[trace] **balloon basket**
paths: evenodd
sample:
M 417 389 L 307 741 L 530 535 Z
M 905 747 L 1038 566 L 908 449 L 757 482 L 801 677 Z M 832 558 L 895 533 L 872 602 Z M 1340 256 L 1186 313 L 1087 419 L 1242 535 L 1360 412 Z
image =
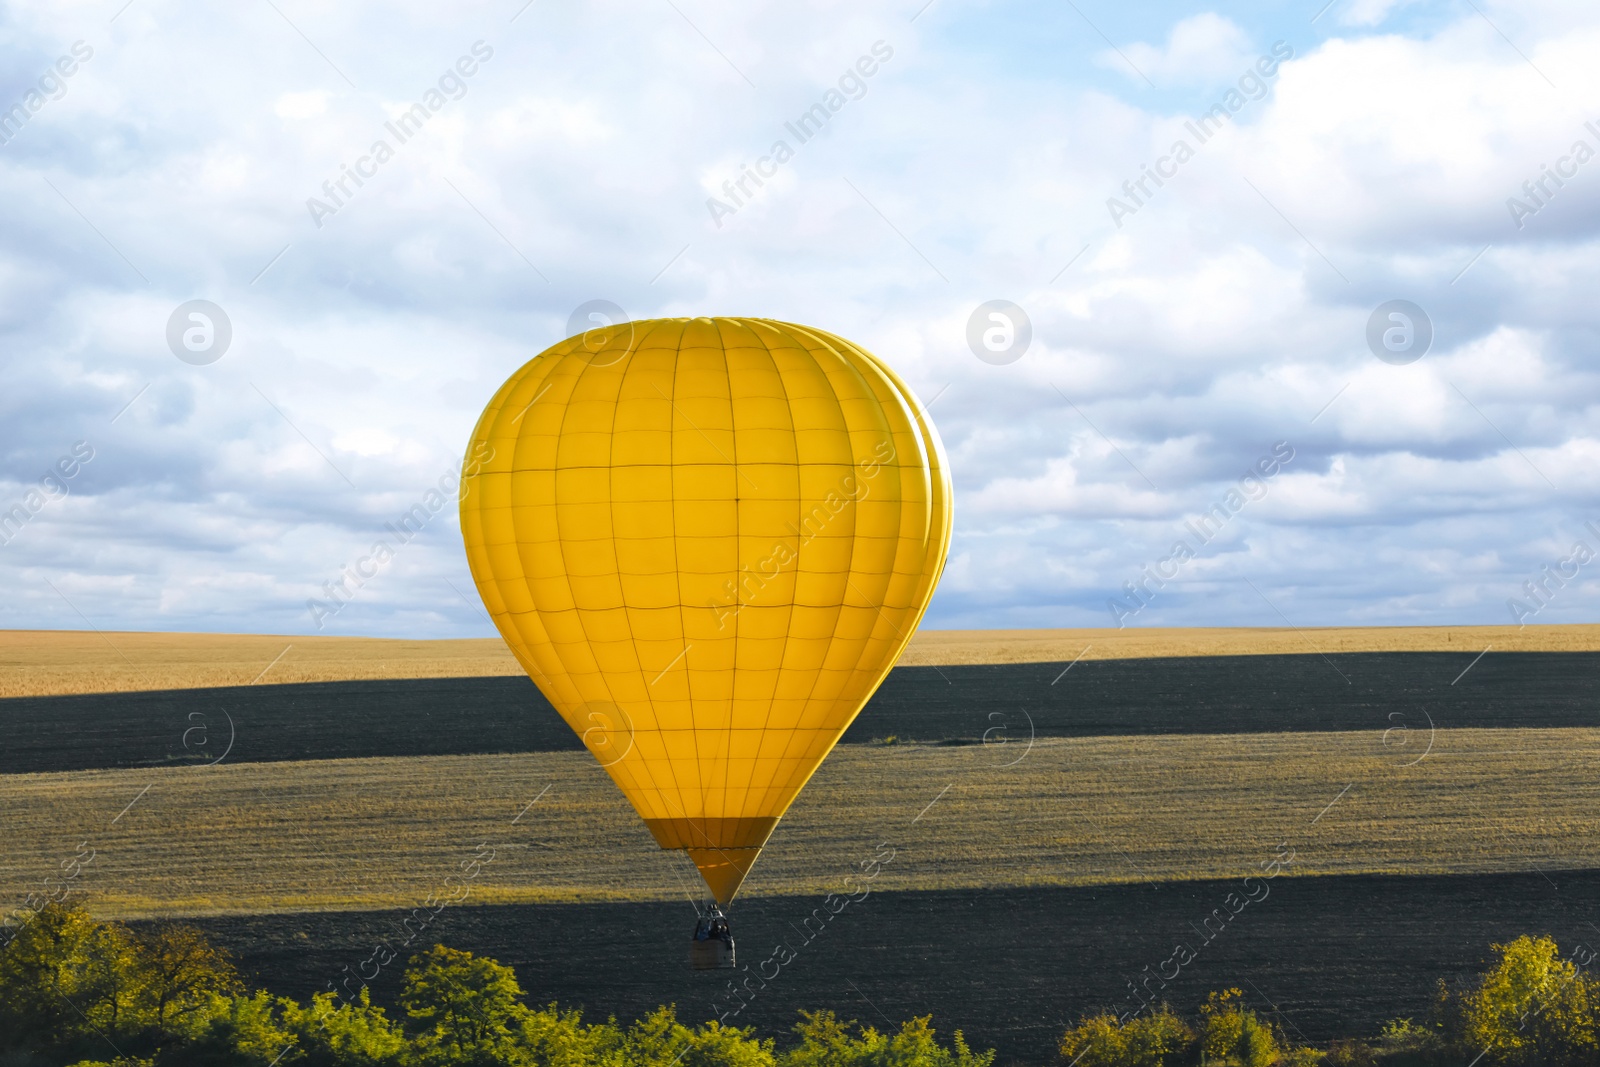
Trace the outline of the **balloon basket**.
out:
M 722 969 L 731 969 L 735 967 L 735 948 L 732 940 L 711 939 L 690 942 L 689 959 L 692 967 L 695 971 Z

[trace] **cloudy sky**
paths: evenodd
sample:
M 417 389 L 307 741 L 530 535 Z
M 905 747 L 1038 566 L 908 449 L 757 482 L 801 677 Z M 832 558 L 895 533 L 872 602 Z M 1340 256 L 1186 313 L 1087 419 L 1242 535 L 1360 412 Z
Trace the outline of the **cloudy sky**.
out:
M 1503 623 L 1528 582 L 1595 537 L 1600 261 L 1600 12 L 1571 0 L 1278 0 L 1213 7 L 1167 2 L 986 3 L 958 0 L 735 5 L 689 0 L 322 4 L 301 0 L 13 0 L 0 15 L 0 380 L 0 511 L 23 507 L 0 548 L 0 627 L 319 632 L 306 603 L 458 463 L 477 413 L 510 371 L 565 335 L 574 308 L 604 298 L 633 316 L 753 314 L 819 325 L 884 356 L 930 406 L 954 467 L 957 517 L 953 556 L 927 622 L 936 627 L 1105 626 L 1119 597 L 1129 626 Z M 447 509 L 320 632 L 430 637 L 492 634 L 472 592 L 455 517 Z M 967 337 L 975 310 L 989 300 L 1013 301 L 1031 321 L 1031 344 L 1008 364 L 979 359 Z M 1597 563 L 1552 593 L 1530 622 L 1592 621 Z M 223 309 L 232 338 L 191 334 L 168 325 L 194 299 Z M 843 79 L 842 105 L 806 144 L 785 129 Z M 725 190 L 783 139 L 795 153 L 734 199 Z M 404 144 L 386 127 L 418 103 L 438 107 Z M 1135 614 L 1124 590 L 1150 568 L 1165 573 Z M 1217 504 L 1235 513 L 1203 544 L 1191 524 Z M 1260 481 L 1239 481 L 1275 449 L 1293 457 Z

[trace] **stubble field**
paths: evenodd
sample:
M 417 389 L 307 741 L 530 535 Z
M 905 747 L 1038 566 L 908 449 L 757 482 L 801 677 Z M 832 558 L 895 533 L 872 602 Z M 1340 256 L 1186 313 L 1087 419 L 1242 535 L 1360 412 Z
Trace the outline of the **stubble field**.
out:
M 522 670 L 499 638 L 415 641 L 350 637 L 54 631 L 0 631 L 0 698 L 386 679 L 522 676 Z M 1120 629 L 988 631 L 917 631 L 899 664 L 903 667 L 1208 656 L 1434 652 L 1475 653 L 1489 646 L 1502 652 L 1600 652 L 1600 625 L 1561 626 L 1487 627 Z
M 1082 738 L 968 745 L 853 746 L 836 750 L 778 829 L 744 890 L 746 896 L 820 895 L 831 890 L 883 841 L 899 852 L 883 887 L 907 891 L 1148 883 L 1249 875 L 1286 841 L 1295 875 L 1460 873 L 1600 867 L 1600 806 L 1594 803 L 1600 729 L 1439 730 L 1430 751 L 1385 746 L 1380 732 Z M 515 755 L 368 759 L 0 776 L 0 823 L 7 828 L 0 899 L 21 898 L 84 840 L 96 853 L 80 884 L 97 913 L 110 917 L 411 907 L 435 893 L 481 843 L 495 852 L 471 891 L 475 903 L 682 899 L 695 885 L 693 868 L 656 846 L 604 773 L 583 752 Z

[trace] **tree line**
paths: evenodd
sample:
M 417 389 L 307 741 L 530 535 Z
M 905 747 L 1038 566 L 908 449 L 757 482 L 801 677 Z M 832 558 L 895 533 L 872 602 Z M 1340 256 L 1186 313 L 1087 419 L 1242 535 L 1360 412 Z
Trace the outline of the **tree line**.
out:
M 1325 1049 L 1294 1045 L 1282 1026 L 1247 1006 L 1239 988 L 1211 993 L 1194 1018 L 1186 1020 L 1165 1002 L 1135 1013 L 1092 1013 L 1066 1032 L 1059 1046 L 1063 1064 L 1088 1067 L 1469 1067 L 1600 1067 L 1600 980 L 1586 970 L 1597 955 L 1581 945 L 1565 958 L 1550 937 L 1523 936 L 1505 945 L 1493 945 L 1494 961 L 1486 972 L 1454 988 L 1441 979 L 1426 1017 L 1389 1020 L 1374 1039 L 1339 1039 Z
M 585 1021 L 578 1010 L 529 1007 L 512 967 L 439 944 L 407 961 L 396 1012 L 371 1004 L 364 988 L 355 1000 L 324 992 L 302 1001 L 247 988 L 232 960 L 195 928 L 169 922 L 134 928 L 96 920 L 83 908 L 53 902 L 39 909 L 0 949 L 0 1067 L 681 1067 L 994 1067 L 995 1051 L 974 1052 L 958 1030 L 944 1043 L 924 1016 L 883 1032 L 823 1012 L 805 1012 L 783 1043 L 748 1028 L 680 1022 L 673 1007 L 662 1007 L 631 1023 Z M 1335 1041 L 1327 1049 L 1295 1045 L 1277 1022 L 1249 1007 L 1238 989 L 1213 992 L 1191 1018 L 1162 1003 L 1133 1014 L 1089 1013 L 1061 1037 L 1059 1067 L 1501 1067 L 1600 1067 L 1600 981 L 1585 970 L 1595 955 L 1581 949 L 1564 958 L 1551 938 L 1525 936 L 1496 949 L 1491 969 L 1454 989 L 1442 982 L 1426 1018 L 1392 1020 L 1375 1039 Z
M 326 992 L 303 1002 L 246 987 L 231 959 L 195 928 L 166 922 L 136 929 L 114 922 L 97 922 L 82 906 L 44 904 L 0 949 L 0 1067 L 536 1067 L 992 1067 L 994 1052 L 974 1053 L 958 1031 L 949 1044 L 941 1042 L 925 1016 L 886 1033 L 839 1020 L 830 1012 L 806 1013 L 783 1049 L 750 1028 L 684 1024 L 671 1006 L 659 1008 L 631 1024 L 585 1022 L 577 1010 L 528 1007 L 512 967 L 440 945 L 411 957 L 405 968 L 397 1016 L 371 1004 L 364 987 L 354 1001 Z

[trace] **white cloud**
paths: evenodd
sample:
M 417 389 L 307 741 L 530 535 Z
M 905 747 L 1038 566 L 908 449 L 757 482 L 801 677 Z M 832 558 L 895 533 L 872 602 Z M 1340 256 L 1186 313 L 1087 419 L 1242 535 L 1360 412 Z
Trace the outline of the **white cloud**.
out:
M 1414 0 L 1335 0 L 1340 5 L 1334 14 L 1339 24 L 1349 26 L 1371 27 L 1383 24 L 1396 9 L 1415 2 Z
M 290 119 L 308 119 L 324 114 L 328 107 L 329 93 L 322 90 L 311 91 L 286 93 L 279 97 L 274 106 L 274 114 L 281 118 Z
M 1600 161 L 1570 181 L 1519 231 L 1504 202 L 1587 131 L 1567 100 L 1594 98 L 1600 22 L 1566 5 L 1484 6 L 1533 66 L 1469 10 L 1423 33 L 1349 34 L 1330 16 L 1255 100 L 1116 229 L 1105 202 L 1186 133 L 1190 113 L 1066 79 L 1091 59 L 1125 70 L 1079 22 L 1063 30 L 1043 8 L 1004 29 L 1086 49 L 1045 72 L 986 61 L 984 38 L 958 7 L 933 7 L 912 26 L 900 6 L 838 4 L 827 10 L 684 8 L 714 46 L 671 9 L 533 6 L 514 24 L 421 5 L 284 8 L 327 59 L 268 8 L 181 18 L 168 0 L 131 8 L 64 96 L 0 150 L 0 187 L 11 207 L 0 241 L 0 509 L 80 438 L 98 450 L 71 492 L 0 549 L 1 625 L 82 625 L 46 578 L 103 627 L 308 630 L 305 601 L 457 460 L 483 402 L 513 369 L 561 336 L 573 307 L 601 296 L 640 316 L 717 312 L 814 321 L 878 350 L 932 406 L 956 472 L 957 545 L 932 625 L 1102 625 L 1110 597 L 1277 440 L 1293 443 L 1297 458 L 1139 623 L 1279 623 L 1238 577 L 1248 573 L 1297 622 L 1501 621 L 1505 596 L 1576 531 L 1596 485 L 1600 378 L 1590 369 L 1600 265 Z M 444 515 L 329 625 L 338 632 L 479 633 L 454 522 Z M 1160 85 L 1225 89 L 1275 31 L 1269 20 L 1200 14 L 1124 50 Z M 879 39 L 895 56 L 728 226 L 712 226 L 704 202 Z M 470 84 L 317 228 L 305 206 L 384 134 L 392 103 L 415 100 L 480 38 L 495 49 Z M 1362 337 L 1371 309 L 1392 297 L 1421 303 L 1437 328 L 1432 352 L 1407 368 L 1377 362 Z M 165 319 L 180 302 L 202 296 L 228 309 L 234 348 L 208 368 L 179 363 L 165 348 Z M 993 297 L 1016 300 L 1033 317 L 1034 347 L 1007 368 L 979 363 L 963 340 L 967 315 Z M 32 66 L 72 37 L 48 4 L 6 15 Z M 1579 619 L 1588 603 L 1576 596 L 1550 611 Z
M 1141 73 L 1159 85 L 1203 85 L 1230 80 L 1253 58 L 1248 37 L 1240 27 L 1228 19 L 1212 12 L 1205 12 L 1181 20 L 1172 26 L 1164 46 L 1135 42 L 1100 54 L 1096 61 L 1104 67 L 1122 71 L 1137 80 Z

